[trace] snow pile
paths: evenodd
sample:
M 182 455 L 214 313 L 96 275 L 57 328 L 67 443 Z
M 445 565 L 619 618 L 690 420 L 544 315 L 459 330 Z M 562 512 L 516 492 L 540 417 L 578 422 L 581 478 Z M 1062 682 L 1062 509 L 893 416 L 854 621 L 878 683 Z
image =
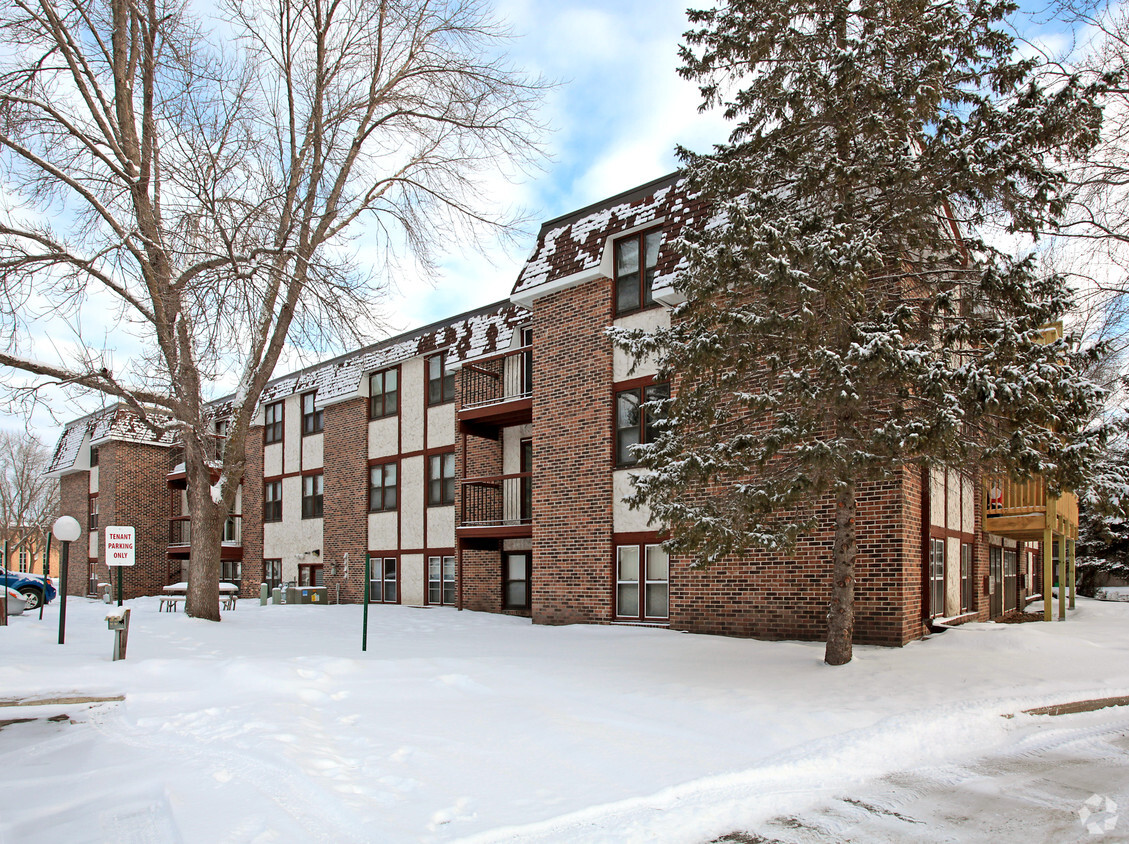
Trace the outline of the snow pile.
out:
M 783 811 L 798 811 L 850 783 L 895 770 L 1007 745 L 1033 716 L 1004 719 L 999 715 L 1067 700 L 1129 694 L 1129 605 L 1082 600 L 1067 623 L 964 626 L 900 650 L 858 647 L 853 664 L 835 670 L 822 664 L 822 644 L 729 639 L 636 627 L 599 626 L 539 627 L 517 618 L 433 608 L 371 606 L 368 653 L 360 652 L 361 607 L 260 606 L 248 600 L 217 625 L 158 610 L 156 598 L 132 601 L 129 659 L 114 663 L 104 604 L 70 599 L 66 646 L 57 646 L 57 601 L 41 621 L 25 615 L 0 632 L 0 697 L 126 695 L 123 703 L 8 708 L 0 718 L 36 718 L 0 730 L 0 842 L 67 840 L 339 842 L 476 840 L 703 841 Z M 64 713 L 74 722 L 45 720 Z
M 1129 587 L 1124 587 L 1108 586 L 1095 590 L 1095 597 L 1099 600 L 1129 602 Z

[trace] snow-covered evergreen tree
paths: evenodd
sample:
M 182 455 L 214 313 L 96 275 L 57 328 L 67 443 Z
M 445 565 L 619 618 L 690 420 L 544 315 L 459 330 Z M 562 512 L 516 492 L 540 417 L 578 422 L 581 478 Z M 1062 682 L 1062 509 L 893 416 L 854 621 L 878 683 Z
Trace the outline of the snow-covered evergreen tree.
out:
M 1122 414 L 1115 423 L 1118 432 L 1094 462 L 1084 492 L 1079 501 L 1079 537 L 1076 553 L 1080 593 L 1093 596 L 1098 574 L 1104 572 L 1120 578 L 1129 578 L 1129 416 Z
M 1070 83 L 1045 91 L 1001 24 L 1014 5 L 987 0 L 732 0 L 712 10 L 691 10 L 681 73 L 700 84 L 705 108 L 720 107 L 735 124 L 728 143 L 707 156 L 681 151 L 690 187 L 713 204 L 713 225 L 683 235 L 678 285 L 687 297 L 667 331 L 616 333 L 618 342 L 637 355 L 657 353 L 676 389 L 665 431 L 639 453 L 650 473 L 638 480 L 635 497 L 674 530 L 670 550 L 694 555 L 703 564 L 756 546 L 786 550 L 797 536 L 812 529 L 815 502 L 834 498 L 835 528 L 826 660 L 833 665 L 850 661 L 853 626 L 856 492 L 864 481 L 896 477 L 909 465 L 1000 466 L 1020 475 L 1042 472 L 1055 485 L 1075 486 L 1089 446 L 1083 431 L 1097 391 L 1075 372 L 1071 339 L 1048 342 L 1044 327 L 1061 319 L 1070 302 L 1060 278 L 1040 276 L 1035 261 L 998 248 L 983 234 L 988 228 L 1033 242 L 1054 225 L 1064 200 L 1055 156 L 1085 152 L 1096 139 L 1099 117 L 1087 90 Z

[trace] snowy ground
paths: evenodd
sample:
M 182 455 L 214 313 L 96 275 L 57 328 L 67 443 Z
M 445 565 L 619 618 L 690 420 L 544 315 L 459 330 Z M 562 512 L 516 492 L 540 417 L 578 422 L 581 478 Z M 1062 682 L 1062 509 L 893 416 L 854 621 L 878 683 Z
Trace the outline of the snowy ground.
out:
M 726 639 L 635 627 L 539 627 L 521 619 L 435 608 L 371 607 L 368 654 L 360 653 L 360 607 L 260 606 L 247 600 L 218 625 L 158 611 L 156 598 L 134 600 L 128 660 L 113 664 L 105 605 L 77 598 L 68 602 L 67 645 L 57 646 L 57 601 L 43 618 L 19 617 L 0 630 L 0 699 L 56 694 L 125 695 L 123 703 L 0 708 L 0 720 L 36 719 L 0 727 L 0 842 L 171 842 L 624 841 L 704 841 L 736 831 L 751 831 L 780 818 L 827 816 L 831 802 L 852 794 L 871 805 L 900 804 L 886 785 L 909 772 L 952 785 L 948 771 L 965 770 L 975 792 L 989 758 L 1023 759 L 1047 737 L 1069 734 L 1098 743 L 1059 740 L 1091 760 L 1113 760 L 1103 797 L 1129 796 L 1129 755 L 1115 750 L 1129 730 L 1129 706 L 1072 716 L 1000 716 L 1058 702 L 1129 694 L 1129 604 L 1081 600 L 1067 623 L 965 626 L 902 649 L 857 648 L 851 665 L 833 669 L 822 664 L 822 645 Z M 974 841 L 934 803 L 917 811 L 916 840 Z M 1085 784 L 1048 803 L 1065 828 L 1089 839 L 1077 816 Z M 1129 839 L 1129 800 L 1124 800 L 1120 824 L 1105 840 Z M 915 800 L 930 789 L 906 786 Z

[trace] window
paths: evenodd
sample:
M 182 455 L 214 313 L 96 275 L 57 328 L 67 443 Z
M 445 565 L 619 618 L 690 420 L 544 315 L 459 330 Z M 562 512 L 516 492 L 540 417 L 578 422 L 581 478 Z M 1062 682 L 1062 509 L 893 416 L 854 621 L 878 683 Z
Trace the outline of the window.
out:
M 398 562 L 396 557 L 390 557 L 370 556 L 370 571 L 369 598 L 370 602 L 396 603 L 398 599 L 397 590 L 397 574 Z
M 264 481 L 263 510 L 263 522 L 280 522 L 282 518 L 282 480 Z
M 316 391 L 301 395 L 302 417 L 302 435 L 306 436 L 323 432 L 324 426 L 324 410 L 315 407 Z
M 369 507 L 369 512 L 391 511 L 397 509 L 397 482 L 398 466 L 396 462 L 386 464 L 370 466 Z
M 615 266 L 616 314 L 620 315 L 653 305 L 652 290 L 662 231 L 656 229 L 623 238 L 615 242 Z
M 669 384 L 657 384 L 644 387 L 619 391 L 616 395 L 616 463 L 620 466 L 633 465 L 638 461 L 631 448 L 637 444 L 653 442 L 657 433 L 655 422 L 662 418 L 660 414 L 642 407 L 642 403 L 669 399 Z
M 264 412 L 264 431 L 263 440 L 264 444 L 280 443 L 283 438 L 283 401 L 266 405 Z
M 455 479 L 455 456 L 454 451 L 439 455 L 432 455 L 429 459 L 428 492 L 428 505 L 450 505 L 454 503 Z
M 229 420 L 217 420 L 214 425 L 214 441 L 213 456 L 215 459 L 222 460 L 224 455 L 228 436 L 229 424 Z
M 324 586 L 324 564 L 300 564 L 298 567 L 298 587 L 319 587 Z
M 394 368 L 371 374 L 369 384 L 370 399 L 369 404 L 369 419 L 377 419 L 395 415 L 398 410 L 398 370 Z
M 961 612 L 970 612 L 974 608 L 972 562 L 973 546 L 968 543 L 961 543 Z
M 221 582 L 232 583 L 238 587 L 241 586 L 241 561 L 221 561 Z
M 88 530 L 93 531 L 98 530 L 99 524 L 99 504 L 97 495 L 93 495 L 89 497 L 88 520 Z
M 521 345 L 527 349 L 522 356 L 522 383 L 523 395 L 532 395 L 533 387 L 532 348 L 533 337 L 532 328 L 524 326 L 521 330 Z
M 428 604 L 439 605 L 454 605 L 456 601 L 455 556 L 430 556 L 428 560 Z
M 667 619 L 669 615 L 669 557 L 659 544 L 632 544 L 617 546 L 616 551 L 616 617 L 623 619 Z
M 91 445 L 89 454 L 90 466 L 96 468 L 99 464 L 99 448 Z
M 454 400 L 454 372 L 447 369 L 446 361 L 447 353 L 445 352 L 427 358 L 428 376 L 428 405 L 436 405 L 449 402 Z
M 263 583 L 267 584 L 269 590 L 273 591 L 274 588 L 281 586 L 281 559 L 263 559 L 263 574 L 262 579 Z
M 945 584 L 945 539 L 930 539 L 930 558 L 929 573 L 930 595 L 930 613 L 931 617 L 943 616 L 945 612 L 944 608 Z
M 530 593 L 529 584 L 530 566 L 528 553 L 506 553 L 505 558 L 503 592 L 503 604 L 505 609 L 528 609 L 530 605 Z
M 29 572 L 29 555 L 26 548 L 20 548 L 18 555 L 18 571 L 22 573 Z
M 520 492 L 521 496 L 520 511 L 520 519 L 522 523 L 528 523 L 532 521 L 532 465 L 533 453 L 532 440 L 527 438 L 520 441 L 520 472 L 526 476 L 520 478 Z
M 302 519 L 323 517 L 323 491 L 324 477 L 322 473 L 302 476 Z

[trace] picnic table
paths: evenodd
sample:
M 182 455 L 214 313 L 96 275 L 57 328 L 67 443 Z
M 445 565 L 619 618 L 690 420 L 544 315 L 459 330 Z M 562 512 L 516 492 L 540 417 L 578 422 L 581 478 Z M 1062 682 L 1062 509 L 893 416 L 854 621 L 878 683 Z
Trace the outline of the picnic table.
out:
M 186 600 L 187 588 L 187 583 L 182 581 L 163 588 L 159 603 L 159 611 L 172 612 L 177 611 L 180 602 Z M 231 611 L 235 609 L 239 588 L 236 584 L 221 582 L 219 588 L 223 609 Z

